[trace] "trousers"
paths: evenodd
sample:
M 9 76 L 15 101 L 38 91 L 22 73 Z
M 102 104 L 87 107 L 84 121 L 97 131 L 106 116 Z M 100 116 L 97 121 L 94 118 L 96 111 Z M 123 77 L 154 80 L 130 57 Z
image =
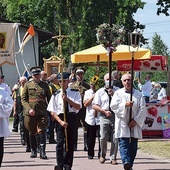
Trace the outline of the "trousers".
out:
M 118 139 L 119 141 L 119 148 L 120 154 L 123 164 L 128 163 L 132 164 L 131 165 L 132 168 L 133 166 L 134 160 L 136 156 L 137 152 L 137 149 L 138 139 L 134 138 L 131 138 L 131 143 L 130 141 L 129 143 L 130 139 L 129 141 L 130 138 L 120 138 Z

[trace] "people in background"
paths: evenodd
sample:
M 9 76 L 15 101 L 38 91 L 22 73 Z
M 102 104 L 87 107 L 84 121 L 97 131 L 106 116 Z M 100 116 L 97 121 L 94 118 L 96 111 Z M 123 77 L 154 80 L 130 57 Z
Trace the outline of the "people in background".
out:
M 152 85 L 150 80 L 151 78 L 151 77 L 148 73 L 145 78 L 145 83 L 142 85 L 140 78 L 138 78 L 138 87 L 140 91 L 141 91 L 143 96 L 144 96 L 146 102 L 149 102 L 150 94 L 152 89 Z
M 75 151 L 77 150 L 78 136 L 78 129 L 81 123 L 82 128 L 83 126 L 84 136 L 84 151 L 87 151 L 88 150 L 87 141 L 87 126 L 88 128 L 86 121 L 85 123 L 86 109 L 83 104 L 82 102 L 82 107 L 79 111 L 76 116 L 77 126 L 75 141 L 74 149 Z M 89 89 L 90 88 L 89 84 L 87 84 L 84 78 L 85 70 L 85 69 L 80 67 L 79 69 L 79 67 L 75 69 L 76 78 L 76 82 L 69 87 L 73 88 L 72 87 L 78 90 L 79 90 L 80 93 L 82 97 L 82 101 L 83 103 L 83 99 L 85 90 Z
M 161 101 L 162 100 L 167 100 L 167 96 L 165 86 L 163 85 L 161 86 L 160 84 L 161 89 L 160 87 L 160 91 L 159 91 L 157 100 Z
M 94 155 L 94 150 L 96 138 L 96 134 L 97 135 L 99 144 L 98 151 L 98 158 L 100 158 L 100 132 L 100 120 L 99 118 L 100 114 L 92 108 L 92 104 L 95 94 L 95 93 L 97 89 L 98 79 L 97 81 L 93 81 L 93 77 L 90 82 L 90 89 L 85 91 L 84 96 L 83 103 L 86 109 L 86 115 L 85 120 L 88 126 L 87 131 L 87 136 L 88 154 L 88 159 L 93 159 Z
M 113 85 L 118 87 L 121 88 L 123 87 L 122 82 L 120 79 L 121 75 L 121 73 L 119 71 L 115 70 L 113 72 L 112 70 L 113 81 Z
M 144 123 L 144 121 L 146 117 L 146 105 L 145 100 L 142 95 L 141 92 L 133 88 L 131 92 L 131 74 L 124 74 L 121 79 L 124 87 L 116 91 L 113 95 L 110 106 L 112 110 L 115 114 L 115 137 L 118 138 L 119 142 L 119 148 L 120 154 L 123 164 L 125 170 L 132 170 L 133 164 L 137 153 L 138 145 L 138 139 L 142 139 L 142 127 Z M 132 93 L 132 101 L 130 101 L 130 97 Z
M 158 93 L 159 93 L 161 89 L 161 85 L 160 84 L 155 82 L 154 87 L 152 84 L 153 87 L 150 94 L 150 102 L 157 102 L 158 98 Z
M 49 111 L 48 113 L 48 119 L 49 119 L 47 131 L 47 137 L 49 140 L 49 144 L 54 144 L 56 143 L 54 130 L 56 127 L 56 121 L 51 115 Z M 48 79 L 49 88 L 50 88 L 51 95 L 56 93 L 59 88 L 60 90 L 60 87 L 58 79 L 57 74 L 52 74 Z

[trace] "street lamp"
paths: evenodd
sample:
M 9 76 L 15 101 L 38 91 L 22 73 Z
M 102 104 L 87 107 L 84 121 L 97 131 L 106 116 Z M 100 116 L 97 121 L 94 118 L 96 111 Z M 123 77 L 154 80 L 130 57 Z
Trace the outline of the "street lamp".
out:
M 129 52 L 133 53 L 132 54 L 131 65 L 131 90 L 130 97 L 130 101 L 132 101 L 133 85 L 134 68 L 134 53 L 138 51 L 139 47 L 142 34 L 140 34 L 140 33 L 135 27 L 135 30 L 131 33 L 129 33 L 128 38 Z M 130 107 L 129 122 L 131 121 L 132 117 L 132 107 Z M 130 140 L 129 142 L 131 142 L 131 137 Z

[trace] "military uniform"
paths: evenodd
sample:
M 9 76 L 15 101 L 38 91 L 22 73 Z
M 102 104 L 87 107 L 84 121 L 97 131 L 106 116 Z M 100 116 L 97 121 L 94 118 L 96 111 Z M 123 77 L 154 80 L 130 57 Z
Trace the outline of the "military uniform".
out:
M 34 67 L 29 70 L 31 71 L 33 75 L 33 79 L 27 82 L 24 87 L 21 98 L 22 104 L 25 109 L 24 116 L 24 122 L 25 126 L 28 130 L 30 135 L 30 139 L 31 143 L 32 153 L 30 157 L 33 158 L 37 157 L 37 147 L 35 134 L 40 134 L 40 158 L 43 159 L 47 159 L 46 154 L 45 156 L 46 136 L 46 130 L 48 123 L 48 114 L 46 109 L 47 107 L 47 102 L 51 99 L 51 95 L 48 84 L 39 80 L 38 82 L 35 81 L 34 76 L 40 76 L 41 70 L 39 67 Z M 35 112 L 35 115 L 31 115 L 30 111 L 32 110 Z

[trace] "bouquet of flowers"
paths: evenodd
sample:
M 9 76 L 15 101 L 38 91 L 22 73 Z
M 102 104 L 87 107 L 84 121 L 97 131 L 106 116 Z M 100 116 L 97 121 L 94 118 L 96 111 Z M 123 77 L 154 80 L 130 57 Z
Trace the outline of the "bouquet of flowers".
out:
M 116 51 L 116 47 L 121 44 L 125 41 L 125 38 L 126 32 L 122 26 L 112 24 L 112 28 L 109 24 L 105 23 L 102 23 L 104 24 L 99 25 L 97 29 L 96 27 L 97 32 L 96 35 L 97 39 L 97 43 L 102 44 L 103 44 L 103 45 L 106 49 L 110 48 L 114 51 Z

